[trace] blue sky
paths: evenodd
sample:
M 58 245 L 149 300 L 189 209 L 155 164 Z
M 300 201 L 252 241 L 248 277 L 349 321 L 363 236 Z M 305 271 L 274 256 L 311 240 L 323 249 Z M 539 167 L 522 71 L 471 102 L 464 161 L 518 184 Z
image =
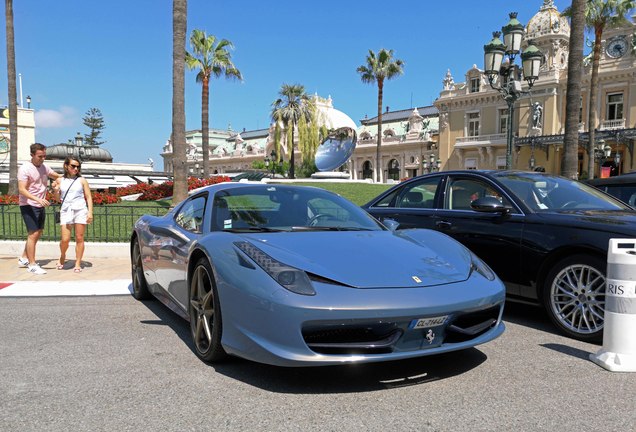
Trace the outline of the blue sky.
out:
M 324 0 L 320 2 L 243 0 L 221 1 L 188 0 L 188 35 L 196 28 L 234 42 L 233 61 L 244 75 L 244 81 L 213 80 L 211 84 L 210 126 L 219 129 L 249 130 L 269 127 L 270 107 L 283 83 L 304 85 L 308 93 L 332 97 L 335 107 L 349 115 L 357 123 L 366 115 L 375 116 L 378 88 L 361 82 L 356 68 L 364 63 L 368 50 L 391 49 L 406 63 L 404 75 L 385 84 L 384 104 L 394 110 L 430 105 L 439 94 L 446 71 L 450 69 L 456 82 L 464 81 L 464 73 L 475 64 L 483 68 L 483 47 L 491 38 L 491 33 L 508 23 L 508 12 L 516 10 L 523 25 L 539 10 L 543 0 L 473 2 L 467 0 L 386 2 L 374 0 L 360 1 Z M 164 168 L 160 152 L 171 131 L 171 76 L 172 0 L 66 0 L 62 1 L 14 0 L 14 17 L 17 73 L 21 74 L 23 100 L 29 95 L 36 113 L 36 140 L 48 145 L 65 142 L 78 132 L 87 133 L 82 118 L 90 107 L 97 107 L 103 112 L 106 126 L 103 137 L 116 162 L 146 163 L 149 156 L 155 160 L 155 170 Z M 200 129 L 201 87 L 195 81 L 195 71 L 186 73 L 186 129 Z M 6 53 L 0 57 L 0 106 L 7 105 Z M 571 2 L 555 0 L 556 7 L 561 11 Z M 4 47 L 6 27 L 2 25 L 0 35 Z

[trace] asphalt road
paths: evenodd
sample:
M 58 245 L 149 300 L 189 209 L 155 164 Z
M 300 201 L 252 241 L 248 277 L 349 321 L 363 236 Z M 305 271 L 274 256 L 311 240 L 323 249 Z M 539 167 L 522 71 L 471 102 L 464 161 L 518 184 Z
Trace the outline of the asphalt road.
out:
M 215 430 L 250 431 L 520 431 L 631 431 L 636 429 L 636 374 L 608 372 L 588 360 L 588 353 L 596 352 L 600 346 L 579 342 L 556 335 L 541 310 L 522 306 L 509 306 L 505 316 L 507 330 L 501 338 L 477 348 L 439 356 L 399 362 L 340 367 L 284 369 L 236 359 L 212 367 L 199 361 L 192 351 L 187 324 L 157 302 L 140 303 L 128 296 L 67 298 L 0 298 L 0 431 L 204 431 Z

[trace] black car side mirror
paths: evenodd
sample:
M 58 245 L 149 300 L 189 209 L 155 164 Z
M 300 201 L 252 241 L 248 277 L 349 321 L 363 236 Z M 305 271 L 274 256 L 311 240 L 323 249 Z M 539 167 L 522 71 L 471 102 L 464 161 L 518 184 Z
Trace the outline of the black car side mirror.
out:
M 479 198 L 471 202 L 471 208 L 476 211 L 490 213 L 499 213 L 506 214 L 510 212 L 510 208 L 504 206 L 501 201 L 497 198 L 492 196 L 488 196 Z

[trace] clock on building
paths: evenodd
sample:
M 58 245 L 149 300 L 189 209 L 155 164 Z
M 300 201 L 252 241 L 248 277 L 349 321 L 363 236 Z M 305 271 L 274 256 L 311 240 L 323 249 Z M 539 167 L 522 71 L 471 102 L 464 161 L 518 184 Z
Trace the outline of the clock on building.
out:
M 623 56 L 627 51 L 627 39 L 623 36 L 619 36 L 608 40 L 606 47 L 606 52 L 609 57 L 614 58 L 619 58 Z

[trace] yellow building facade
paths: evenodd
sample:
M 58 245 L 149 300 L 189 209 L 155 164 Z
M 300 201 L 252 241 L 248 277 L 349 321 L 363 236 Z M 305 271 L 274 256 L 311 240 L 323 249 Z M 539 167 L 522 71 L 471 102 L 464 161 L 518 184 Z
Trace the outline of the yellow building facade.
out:
M 539 77 L 530 90 L 524 81 L 521 89 L 528 92 L 519 98 L 514 106 L 513 123 L 512 169 L 539 169 L 560 175 L 564 140 L 568 53 L 570 30 L 567 19 L 560 14 L 552 0 L 545 0 L 538 13 L 529 20 L 526 29 L 525 41 L 531 40 L 543 54 L 543 58 Z M 508 106 L 498 91 L 492 88 L 480 68 L 474 65 L 465 74 L 463 82 L 456 82 L 449 70 L 445 76 L 439 98 L 434 103 L 439 112 L 439 151 L 443 169 L 503 169 L 506 165 L 506 158 Z M 636 16 L 622 28 L 604 30 L 596 101 L 597 107 L 596 146 L 609 148 L 609 157 L 598 151 L 593 177 L 599 177 L 602 166 L 612 166 L 612 175 L 635 170 L 633 145 L 636 135 Z M 579 133 L 579 160 L 578 173 L 580 178 L 587 178 L 587 126 L 591 72 L 591 60 L 586 59 L 582 87 Z

